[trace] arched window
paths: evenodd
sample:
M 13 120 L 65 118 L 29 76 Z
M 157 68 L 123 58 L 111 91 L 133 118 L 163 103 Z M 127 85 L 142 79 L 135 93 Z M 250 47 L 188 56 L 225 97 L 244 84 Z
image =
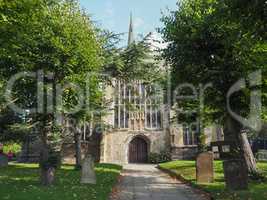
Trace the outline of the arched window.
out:
M 115 128 L 124 129 L 140 130 L 147 129 L 160 129 L 162 126 L 162 119 L 161 115 L 162 115 L 161 109 L 162 101 L 162 97 L 158 91 L 155 91 L 154 87 L 150 85 L 149 86 L 145 85 L 140 81 L 134 81 L 128 84 L 124 82 L 118 80 L 116 81 L 114 103 L 115 101 L 114 110 L 114 122 Z
M 197 139 L 195 131 L 192 130 L 192 128 L 186 125 L 183 125 L 183 142 L 185 146 L 194 145 L 198 144 L 197 143 Z
M 129 90 L 123 82 L 119 81 L 116 82 L 115 93 L 115 112 L 114 123 L 116 128 L 128 128 L 129 126 L 129 108 L 127 105 L 129 102 Z

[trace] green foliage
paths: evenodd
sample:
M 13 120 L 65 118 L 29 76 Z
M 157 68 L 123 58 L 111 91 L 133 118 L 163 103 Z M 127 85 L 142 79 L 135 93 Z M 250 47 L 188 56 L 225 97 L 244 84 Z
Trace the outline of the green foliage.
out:
M 157 164 L 171 161 L 171 154 L 169 152 L 163 151 L 159 153 L 150 153 L 149 156 L 149 162 L 153 164 Z
M 105 61 L 104 72 L 110 74 L 112 78 L 115 78 L 126 81 L 138 80 L 142 80 L 150 83 L 154 81 L 158 81 L 163 79 L 164 69 L 160 66 L 160 62 L 159 58 L 155 54 L 156 52 L 152 50 L 150 45 L 148 42 L 149 35 L 138 42 L 130 44 L 127 48 L 117 48 L 116 44 L 119 42 L 119 36 L 108 32 L 105 35 L 106 38 L 104 51 L 105 53 Z
M 252 5 L 252 1 L 248 1 L 244 4 L 239 1 L 218 0 L 185 0 L 180 2 L 178 10 L 171 13 L 170 16 L 164 16 L 162 20 L 166 26 L 161 31 L 166 42 L 169 42 L 168 48 L 164 52 L 164 56 L 172 68 L 172 79 L 173 89 L 182 83 L 192 83 L 198 88 L 199 84 L 204 84 L 212 83 L 213 87 L 206 90 L 204 102 L 205 104 L 205 117 L 218 120 L 222 120 L 227 112 L 226 101 L 226 95 L 230 87 L 238 80 L 246 77 L 252 72 L 262 69 L 264 80 L 266 76 L 266 46 L 266 30 L 264 33 L 262 28 L 267 26 L 262 17 L 266 14 L 266 3 L 263 1 L 257 1 L 256 7 L 260 9 L 261 16 L 258 12 Z M 231 102 L 231 106 L 237 112 L 244 116 L 248 113 L 249 95 L 251 90 L 247 89 L 232 97 Z M 249 20 L 250 27 L 244 19 L 244 15 L 246 20 L 253 15 L 253 20 Z M 261 87 L 266 89 L 266 84 Z
M 26 135 L 29 133 L 30 129 L 30 128 L 27 124 L 23 122 L 22 117 L 14 113 L 14 112 L 7 108 L 4 108 L 0 113 L 0 141 L 2 142 L 11 141 L 16 142 L 20 142 L 24 140 Z
M 21 150 L 21 145 L 17 143 L 5 143 L 3 148 L 3 152 L 7 154 L 9 152 L 11 152 L 15 154 L 19 153 Z
M 0 180 L 1 184 L 0 191 L 2 199 L 23 200 L 40 199 L 40 200 L 53 199 L 60 199 L 71 200 L 75 199 L 106 200 L 111 192 L 113 187 L 116 182 L 122 168 L 121 166 L 108 164 L 97 164 L 95 168 L 97 180 L 97 185 L 80 185 L 80 171 L 75 171 L 73 166 L 69 165 L 67 166 L 65 165 L 60 168 L 62 169 L 57 170 L 57 177 L 55 184 L 51 187 L 45 187 L 41 186 L 38 177 L 39 170 L 38 165 L 34 164 L 10 164 L 9 167 L 0 169 Z
M 200 152 L 198 153 L 205 152 L 208 150 L 208 145 L 207 147 L 206 140 L 207 136 L 203 133 L 201 133 L 198 138 L 199 142 L 198 140 L 198 149 L 199 147 L 198 152 Z
M 47 1 L 39 0 L 29 1 L 25 0 L 21 1 L 5 1 L 1 4 L 0 11 L 5 18 L 2 22 L 0 27 L 1 41 L 1 49 L 0 53 L 1 67 L 1 74 L 7 78 L 16 73 L 23 71 L 34 71 L 41 70 L 54 73 L 53 84 L 63 84 L 69 80 L 77 84 L 84 85 L 86 78 L 86 73 L 91 72 L 97 72 L 100 68 L 102 63 L 101 50 L 101 45 L 98 41 L 97 31 L 90 20 L 80 9 L 78 4 L 73 1 Z M 14 96 L 25 105 L 34 105 L 35 96 L 32 88 L 36 87 L 35 82 L 28 81 L 24 88 L 18 88 Z M 96 85 L 92 81 L 91 90 L 95 90 Z M 23 97 L 22 94 L 28 94 Z
M 99 104 L 101 97 L 99 85 L 99 79 L 95 74 L 101 71 L 103 64 L 102 43 L 98 32 L 91 20 L 81 9 L 77 1 L 61 0 L 34 0 L 30 1 L 26 0 L 16 0 L 12 1 L 0 1 L 0 66 L 0 77 L 5 78 L 3 84 L 14 74 L 25 71 L 32 72 L 43 71 L 45 74 L 52 73 L 51 79 L 44 78 L 44 92 L 53 94 L 52 101 L 56 103 L 55 86 L 62 86 L 70 82 L 85 90 L 86 87 L 90 88 L 90 98 L 85 100 L 90 106 Z M 70 88 L 65 88 L 63 91 L 62 105 L 53 105 L 48 108 L 53 112 L 49 114 L 46 109 L 36 115 L 30 113 L 30 119 L 28 123 L 39 128 L 40 132 L 46 131 L 52 133 L 52 137 L 46 138 L 56 142 L 61 138 L 58 135 L 62 133 L 62 129 L 55 130 L 55 126 L 51 124 L 55 118 L 55 113 L 59 112 L 64 115 L 68 111 L 78 104 L 79 95 L 76 91 Z M 38 101 L 36 91 L 37 81 L 30 78 L 25 78 L 18 81 L 12 91 L 13 101 L 18 105 L 24 108 L 36 107 Z M 79 119 L 84 119 L 87 113 L 88 108 L 84 106 L 79 113 L 75 113 L 72 117 Z M 43 98 L 45 107 L 49 103 L 47 98 Z M 90 73 L 90 81 L 86 74 Z
M 150 49 L 148 44 L 144 41 L 140 42 L 131 44 L 126 50 L 121 53 L 121 58 L 123 62 L 123 67 L 121 70 L 120 78 L 122 79 L 137 80 L 135 79 L 151 82 L 154 80 L 157 80 L 160 76 L 161 72 L 158 64 L 155 60 L 152 55 L 151 56 L 152 52 Z
M 118 48 L 118 44 L 121 40 L 120 39 L 120 34 L 115 34 L 106 30 L 105 29 L 102 33 L 103 52 L 104 61 L 103 68 L 103 73 L 109 75 L 104 77 L 104 80 L 108 83 L 112 81 L 111 79 L 115 77 L 118 77 L 123 67 L 123 63 L 121 59 L 121 53 L 123 50 L 122 48 Z
M 255 173 L 251 172 L 250 174 L 249 172 L 249 178 L 252 180 L 260 182 L 267 182 L 267 178 L 264 173 L 260 171 L 261 172 Z

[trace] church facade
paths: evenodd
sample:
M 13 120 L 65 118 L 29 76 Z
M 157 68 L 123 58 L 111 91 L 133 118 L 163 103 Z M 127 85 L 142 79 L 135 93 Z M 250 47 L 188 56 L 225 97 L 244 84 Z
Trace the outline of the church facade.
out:
M 167 118 L 168 118 L 165 106 L 160 102 L 159 98 L 150 98 L 147 94 L 152 87 L 143 85 L 141 81 L 136 81 L 130 84 L 126 84 L 117 80 L 115 88 L 107 88 L 107 97 L 113 101 L 110 112 L 105 118 L 105 122 L 110 125 L 111 129 L 103 133 L 101 144 L 101 162 L 116 163 L 144 163 L 148 161 L 148 157 L 151 152 L 156 153 L 160 153 L 161 151 L 165 151 L 169 144 L 168 143 L 169 135 Z M 130 105 L 135 108 L 129 108 Z
M 106 97 L 112 102 L 109 113 L 104 118 L 105 123 L 109 125 L 111 128 L 103 132 L 100 143 L 100 162 L 109 163 L 125 164 L 130 163 L 145 163 L 149 162 L 149 155 L 153 153 L 170 152 L 172 159 L 194 159 L 197 153 L 197 143 L 196 132 L 188 124 L 179 124 L 171 121 L 173 111 L 169 105 L 163 104 L 160 97 L 152 98 L 148 95 L 153 87 L 143 85 L 141 81 L 136 81 L 130 84 L 126 84 L 116 80 L 115 87 L 110 87 L 106 89 Z M 207 146 L 212 142 L 223 141 L 223 135 L 221 127 L 214 125 L 207 128 L 205 128 L 206 140 Z M 128 108 L 128 105 L 133 105 L 135 109 Z
M 196 138 L 194 133 L 190 128 L 185 125 L 180 125 L 176 123 L 171 123 L 171 120 L 173 111 L 170 106 L 163 103 L 164 92 L 160 91 L 155 91 L 154 85 L 144 85 L 141 81 L 137 80 L 130 83 L 125 83 L 119 80 L 114 80 L 113 87 L 106 88 L 106 97 L 111 104 L 109 113 L 103 120 L 112 128 L 102 134 L 102 138 L 100 144 L 100 161 L 107 163 L 116 163 L 120 164 L 133 163 L 144 163 L 148 162 L 149 155 L 153 153 L 170 152 L 173 159 L 184 159 L 195 158 L 197 151 Z M 222 140 L 222 133 L 219 127 L 213 126 L 210 128 L 205 129 L 207 136 L 206 142 L 209 143 L 213 141 Z M 133 27 L 131 18 L 128 39 L 128 45 L 133 42 Z M 158 95 L 150 96 L 151 92 Z M 135 108 L 130 110 L 129 105 Z

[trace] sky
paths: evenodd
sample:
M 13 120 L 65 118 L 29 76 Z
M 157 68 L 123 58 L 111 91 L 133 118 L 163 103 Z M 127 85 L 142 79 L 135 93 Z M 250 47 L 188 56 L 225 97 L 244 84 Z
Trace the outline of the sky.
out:
M 132 11 L 134 28 L 135 39 L 138 39 L 139 35 L 145 35 L 151 32 L 155 32 L 157 27 L 162 27 L 162 23 L 160 21 L 161 15 L 162 17 L 162 12 L 166 14 L 170 12 L 167 10 L 175 10 L 177 0 L 80 0 L 81 5 L 92 18 L 95 23 L 102 28 L 107 29 L 116 33 L 123 33 L 125 34 L 122 39 L 124 40 L 123 44 L 126 44 L 127 34 L 129 27 L 129 22 L 130 14 Z

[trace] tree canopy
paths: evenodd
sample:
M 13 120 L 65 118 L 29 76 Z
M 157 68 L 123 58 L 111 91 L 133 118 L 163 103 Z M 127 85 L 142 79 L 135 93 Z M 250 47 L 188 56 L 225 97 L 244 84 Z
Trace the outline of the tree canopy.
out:
M 160 57 L 156 55 L 157 51 L 152 50 L 150 42 L 148 41 L 151 34 L 149 34 L 140 41 L 135 42 L 131 44 L 125 48 L 118 48 L 117 45 L 119 41 L 119 35 L 108 33 L 110 34 L 106 34 L 107 40 L 106 39 L 105 57 L 106 62 L 104 66 L 104 73 L 110 74 L 110 77 L 119 79 L 130 82 L 134 80 L 142 80 L 145 82 L 151 82 L 156 81 L 162 79 L 165 72 L 161 63 Z
M 76 1 L 62 0 L 34 0 L 30 1 L 26 0 L 16 0 L 12 1 L 0 0 L 0 62 L 0 74 L 6 84 L 15 75 L 22 72 L 27 72 L 29 76 L 25 76 L 16 81 L 12 90 L 7 93 L 12 95 L 11 100 L 24 109 L 29 110 L 33 107 L 37 108 L 38 103 L 42 107 L 38 110 L 31 110 L 29 114 L 32 118 L 29 122 L 39 127 L 39 132 L 42 142 L 42 147 L 41 166 L 45 173 L 47 169 L 48 155 L 48 143 L 50 139 L 57 141 L 58 137 L 57 135 L 63 133 L 54 124 L 56 117 L 56 113 L 63 115 L 74 108 L 82 101 L 80 112 L 73 112 L 79 117 L 85 113 L 86 108 L 85 103 L 92 105 L 98 104 L 100 98 L 98 77 L 95 74 L 102 70 L 103 62 L 102 45 L 99 35 L 99 31 L 94 25 L 88 16 L 81 10 L 79 5 Z M 86 92 L 86 87 L 91 96 L 83 98 Z M 37 94 L 37 88 L 41 89 L 42 93 Z M 37 78 L 41 73 L 41 79 Z M 47 180 L 43 179 L 45 185 Z
M 196 98 L 185 102 L 184 99 L 175 99 L 174 104 L 177 100 L 179 106 L 183 109 L 196 110 L 195 114 L 202 119 L 216 120 L 224 126 L 225 140 L 236 140 L 243 154 L 250 172 L 256 172 L 256 163 L 249 145 L 246 135 L 242 130 L 245 128 L 252 128 L 257 119 L 266 117 L 266 105 L 262 104 L 264 109 L 260 110 L 261 102 L 266 102 L 267 48 L 266 31 L 266 22 L 267 6 L 264 0 L 255 1 L 225 0 L 184 0 L 178 3 L 178 9 L 174 11 L 168 16 L 164 16 L 162 20 L 165 25 L 161 32 L 166 42 L 168 42 L 168 47 L 164 50 L 163 55 L 171 67 L 172 71 L 172 82 L 173 90 L 185 83 L 191 86 L 183 90 L 183 95 L 192 95 Z M 249 118 L 251 113 L 256 114 L 252 121 L 239 119 Z
M 172 12 L 170 16 L 164 16 L 162 20 L 166 26 L 161 31 L 165 39 L 169 44 L 168 48 L 164 52 L 164 56 L 172 67 L 173 83 L 174 88 L 182 83 L 191 83 L 198 87 L 200 83 L 204 85 L 212 82 L 212 87 L 205 92 L 205 98 L 206 114 L 211 114 L 212 119 L 222 119 L 227 112 L 227 103 L 226 99 L 228 90 L 239 80 L 248 76 L 257 70 L 262 70 L 263 77 L 266 77 L 266 34 L 263 30 L 266 24 L 263 19 L 263 15 L 266 14 L 266 5 L 263 0 L 256 3 L 248 1 L 240 8 L 240 2 L 236 1 L 196 0 L 198 1 L 188 0 L 181 2 L 177 11 Z M 231 101 L 232 105 L 238 113 L 246 115 L 248 111 L 248 102 L 249 90 L 244 90 L 242 95 L 235 95 Z M 249 27 L 246 19 L 252 17 L 249 21 Z M 255 8 L 261 8 L 260 12 Z
M 2 1 L 0 5 L 1 13 L 1 49 L 0 54 L 1 74 L 8 79 L 13 75 L 22 71 L 35 72 L 41 70 L 45 73 L 52 73 L 51 83 L 63 85 L 68 82 L 75 83 L 84 88 L 87 73 L 95 73 L 101 70 L 103 60 L 101 43 L 98 37 L 98 32 L 87 15 L 81 11 L 78 4 L 73 1 L 52 1 L 34 0 L 32 1 Z M 17 98 L 16 102 L 21 102 L 26 108 L 36 104 L 36 82 L 28 80 L 19 80 L 19 87 L 14 90 L 14 98 Z M 90 89 L 93 95 L 97 89 L 96 79 L 92 78 L 90 82 Z M 76 103 L 72 98 L 63 98 L 65 107 L 71 106 Z

